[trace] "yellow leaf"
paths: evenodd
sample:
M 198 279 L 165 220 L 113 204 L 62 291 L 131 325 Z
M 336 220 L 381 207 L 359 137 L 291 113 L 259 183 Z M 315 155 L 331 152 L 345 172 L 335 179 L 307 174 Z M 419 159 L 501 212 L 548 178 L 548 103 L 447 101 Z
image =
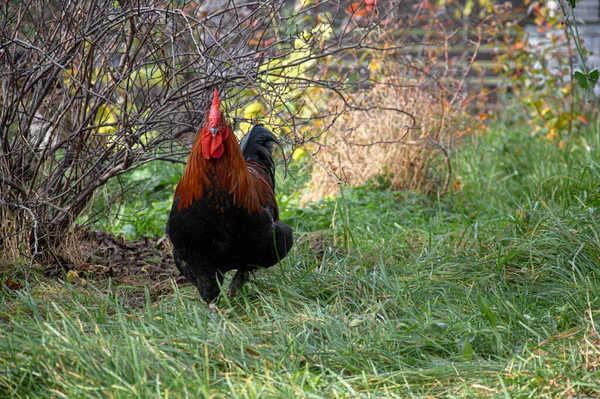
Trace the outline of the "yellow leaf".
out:
M 75 270 L 69 270 L 67 273 L 66 278 L 67 276 L 67 281 L 70 281 L 76 278 L 79 278 L 78 272 Z
M 303 158 L 306 154 L 306 152 L 304 148 L 300 147 L 295 150 L 292 155 L 292 159 L 295 161 L 297 161 Z
M 119 129 L 116 125 L 117 121 L 117 111 L 115 107 L 109 104 L 103 104 L 99 106 L 99 107 L 94 119 L 94 124 L 98 126 L 98 134 L 111 134 L 115 133 Z
M 79 276 L 78 272 L 75 270 L 69 270 L 67 273 L 66 278 L 69 283 L 76 284 L 81 286 L 84 287 L 87 285 L 87 281 Z
M 239 127 L 239 129 L 242 133 L 242 135 L 246 134 L 250 129 L 252 127 L 250 123 L 246 122 L 240 122 Z
M 378 60 L 377 60 L 374 59 L 369 62 L 369 68 L 371 73 L 374 74 L 378 72 L 380 70 L 381 66 L 381 62 Z
M 474 1 L 472 0 L 467 0 L 467 1 L 464 8 L 464 16 L 469 16 L 472 12 L 474 4 Z
M 306 42 L 310 41 L 313 35 L 313 32 L 311 31 L 305 30 L 300 33 L 300 37 Z
M 257 101 L 256 101 L 247 105 L 244 109 L 243 113 L 245 118 L 254 118 L 260 116 L 263 111 L 262 105 Z
M 550 141 L 554 141 L 557 139 L 557 135 L 555 129 L 550 129 L 549 133 L 544 136 L 544 138 Z

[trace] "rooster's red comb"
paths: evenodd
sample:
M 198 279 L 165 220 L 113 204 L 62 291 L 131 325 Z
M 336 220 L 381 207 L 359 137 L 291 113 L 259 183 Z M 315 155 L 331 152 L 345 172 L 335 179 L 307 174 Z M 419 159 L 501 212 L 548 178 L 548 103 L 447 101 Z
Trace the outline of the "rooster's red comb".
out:
M 219 100 L 217 88 L 214 88 L 214 93 L 212 105 L 209 112 L 208 119 L 208 123 L 210 127 L 218 127 L 220 123 L 220 100 Z

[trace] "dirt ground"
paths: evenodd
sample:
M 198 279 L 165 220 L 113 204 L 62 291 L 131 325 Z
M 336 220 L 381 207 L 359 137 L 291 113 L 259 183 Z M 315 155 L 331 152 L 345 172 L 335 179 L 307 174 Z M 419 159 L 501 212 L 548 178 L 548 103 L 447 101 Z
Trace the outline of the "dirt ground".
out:
M 132 241 L 128 241 L 103 231 L 93 231 L 87 230 L 80 233 L 77 248 L 69 254 L 63 254 L 56 258 L 56 262 L 52 262 L 45 267 L 44 272 L 45 276 L 53 276 L 73 270 L 89 278 L 100 277 L 110 277 L 117 281 L 128 281 L 135 277 L 146 280 L 150 283 L 170 279 L 179 275 L 172 258 L 170 244 L 166 239 L 147 239 Z
M 142 306 L 146 302 L 146 289 L 152 301 L 157 300 L 160 296 L 172 293 L 176 285 L 180 287 L 188 285 L 175 266 L 172 258 L 170 243 L 167 239 L 161 238 L 128 241 L 103 231 L 79 230 L 59 252 L 46 255 L 35 259 L 33 267 L 38 270 L 42 269 L 42 279 L 56 280 L 86 290 L 90 282 L 103 291 L 109 281 L 113 287 L 120 287 L 120 291 L 126 293 L 126 300 L 129 305 L 136 308 Z M 19 267 L 20 273 L 8 265 L 2 268 L 0 289 L 18 290 L 24 286 L 26 280 L 30 283 L 35 284 L 29 277 L 30 266 Z

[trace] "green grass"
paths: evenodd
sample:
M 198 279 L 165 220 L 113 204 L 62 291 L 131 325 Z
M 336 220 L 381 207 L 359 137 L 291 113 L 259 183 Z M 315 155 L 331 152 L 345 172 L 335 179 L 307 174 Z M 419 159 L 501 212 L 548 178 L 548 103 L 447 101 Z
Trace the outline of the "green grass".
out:
M 88 212 L 79 218 L 79 225 L 89 226 L 93 229 L 102 229 L 123 237 L 130 240 L 164 235 L 165 227 L 170 209 L 175 186 L 179 181 L 183 173 L 184 165 L 161 161 L 149 164 L 143 167 L 127 173 L 122 177 L 112 180 L 100 189 Z
M 336 397 L 535 397 L 600 396 L 600 338 L 597 333 L 600 307 L 599 166 L 598 140 L 592 133 L 570 141 L 566 149 L 529 137 L 526 133 L 498 127 L 488 135 L 464 147 L 455 161 L 455 172 L 462 189 L 437 199 L 413 193 L 376 191 L 371 187 L 345 189 L 342 195 L 301 209 L 292 193 L 282 195 L 282 217 L 296 229 L 296 249 L 279 266 L 259 273 L 237 298 L 220 300 L 218 311 L 209 311 L 193 288 L 177 289 L 153 302 L 148 294 L 145 306 L 131 307 L 127 299 L 132 287 L 108 285 L 106 281 L 93 281 L 86 289 L 42 278 L 33 272 L 28 287 L 16 293 L 0 292 L 0 397 L 143 397 L 331 398 Z

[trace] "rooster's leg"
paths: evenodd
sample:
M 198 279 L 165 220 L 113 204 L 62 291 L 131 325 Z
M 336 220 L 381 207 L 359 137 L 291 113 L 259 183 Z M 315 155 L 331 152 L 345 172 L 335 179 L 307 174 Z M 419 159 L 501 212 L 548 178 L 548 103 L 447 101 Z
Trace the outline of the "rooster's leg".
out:
M 234 276 L 229 286 L 227 293 L 229 297 L 233 297 L 237 292 L 247 281 L 249 277 L 249 271 L 246 271 L 238 270 Z

